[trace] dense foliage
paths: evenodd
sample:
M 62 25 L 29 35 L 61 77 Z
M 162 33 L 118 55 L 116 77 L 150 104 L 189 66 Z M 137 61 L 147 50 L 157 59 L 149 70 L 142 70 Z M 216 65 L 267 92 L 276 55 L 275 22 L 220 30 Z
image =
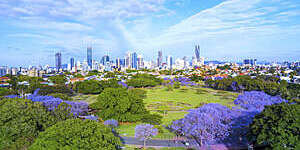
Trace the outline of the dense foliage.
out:
M 271 95 L 279 95 L 283 98 L 290 100 L 295 99 L 299 99 L 300 97 L 300 85 L 296 84 L 287 84 L 286 81 L 279 81 L 279 79 L 275 77 L 267 77 L 261 76 L 263 77 L 252 78 L 249 76 L 238 76 L 234 78 L 226 78 L 211 80 L 213 79 L 206 79 L 205 84 L 209 87 L 216 89 L 232 91 L 263 91 L 268 94 Z
M 120 84 L 118 80 L 114 79 L 110 79 L 108 80 L 101 80 L 100 83 L 103 87 L 104 89 L 107 88 L 118 88 L 124 86 Z
M 133 76 L 132 77 L 132 78 L 128 80 L 127 81 L 127 85 L 130 86 L 139 88 L 144 87 L 153 87 L 158 85 L 162 83 L 161 79 L 160 79 L 153 75 L 149 74 L 137 74 Z
M 71 119 L 56 124 L 51 127 L 46 129 L 46 131 L 40 134 L 33 144 L 29 149 L 32 150 L 45 150 L 68 149 L 74 149 L 95 150 L 104 150 L 102 149 L 113 150 L 120 149 L 121 143 L 120 139 L 114 135 L 111 131 L 111 129 L 97 122 L 92 120 L 87 120 Z
M 103 90 L 103 88 L 99 81 L 95 80 L 84 80 L 86 81 L 78 82 L 77 82 L 75 86 L 76 90 L 78 93 L 89 94 L 100 94 Z
M 98 112 L 99 116 L 105 120 L 110 119 L 114 119 L 120 121 L 125 121 L 132 122 L 141 121 L 144 116 L 148 116 L 149 112 L 146 110 L 145 106 L 141 97 L 136 95 L 134 92 L 131 92 L 124 88 L 107 88 L 100 94 L 98 98 L 96 103 L 92 104 L 91 107 L 100 111 Z
M 68 118 L 72 118 L 72 116 L 68 115 L 68 111 L 64 107 L 60 107 L 51 112 L 47 111 L 47 109 L 38 103 L 35 103 L 29 100 L 23 99 L 4 99 L 0 101 L 0 149 L 22 149 L 28 147 L 39 133 L 39 132 L 43 131 L 48 127 L 60 121 L 64 120 Z
M 44 86 L 39 86 L 39 90 L 40 88 L 39 93 L 41 95 L 46 95 L 60 93 L 69 95 L 69 96 L 73 95 L 74 91 L 73 93 L 72 89 L 67 86 L 63 85 L 58 85 L 52 86 L 42 85 Z
M 253 122 L 250 127 L 250 132 L 249 136 L 251 141 L 252 141 L 256 144 L 270 145 L 272 149 L 300 149 L 300 104 L 289 104 L 284 103 L 277 105 L 267 106 L 260 114 L 256 115 Z

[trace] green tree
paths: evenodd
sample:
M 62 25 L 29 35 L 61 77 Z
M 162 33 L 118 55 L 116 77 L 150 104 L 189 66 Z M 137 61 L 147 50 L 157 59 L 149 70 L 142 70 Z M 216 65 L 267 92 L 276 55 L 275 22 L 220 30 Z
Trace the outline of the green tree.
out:
M 119 138 L 115 136 L 112 132 L 112 130 L 104 125 L 92 120 L 69 119 L 69 120 L 64 121 L 56 124 L 51 127 L 46 129 L 46 131 L 40 134 L 33 144 L 28 150 L 48 150 L 67 149 L 71 149 L 94 150 L 115 150 L 119 149 L 122 144 Z
M 120 121 L 127 122 L 125 121 L 132 122 L 140 121 L 145 117 L 150 117 L 147 115 L 151 114 L 146 109 L 142 99 L 141 96 L 135 94 L 135 92 L 131 92 L 124 88 L 107 88 L 98 96 L 97 100 L 98 101 L 90 106 L 93 108 L 99 110 L 98 114 L 103 120 L 114 119 Z
M 262 113 L 256 115 L 250 127 L 249 139 L 255 143 L 253 144 L 263 144 L 271 146 L 272 149 L 300 149 L 300 104 L 289 104 L 283 103 L 277 105 L 267 106 Z
M 95 80 L 84 80 L 86 81 L 78 82 L 76 84 L 76 90 L 78 93 L 89 94 L 100 94 L 103 90 L 103 88 L 99 81 Z
M 32 143 L 35 138 L 39 133 L 39 132 L 43 131 L 48 127 L 60 121 L 70 118 L 68 111 L 64 111 L 65 107 L 61 106 L 56 111 L 52 112 L 46 111 L 48 110 L 38 103 L 35 103 L 29 100 L 23 99 L 4 99 L 0 101 L 0 149 L 25 149 Z

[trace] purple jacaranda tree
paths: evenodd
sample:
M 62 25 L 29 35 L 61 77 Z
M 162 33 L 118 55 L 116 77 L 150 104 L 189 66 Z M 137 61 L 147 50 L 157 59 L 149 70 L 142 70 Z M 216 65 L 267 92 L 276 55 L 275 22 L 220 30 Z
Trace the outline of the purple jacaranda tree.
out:
M 188 114 L 182 119 L 174 121 L 170 127 L 173 130 L 178 134 L 184 136 L 185 136 L 196 141 L 200 147 L 204 144 L 207 144 L 212 143 L 216 141 L 222 140 L 227 136 L 229 135 L 230 130 L 230 124 L 232 119 L 233 119 L 231 115 L 231 110 L 228 108 L 219 104 L 207 104 L 196 109 L 190 110 Z
M 263 111 L 265 105 L 266 106 L 276 104 L 284 102 L 287 102 L 287 100 L 283 99 L 279 96 L 271 96 L 262 91 L 245 91 L 243 94 L 239 95 L 235 101 L 234 100 L 234 104 L 239 106 L 243 109 L 250 111 L 255 111 L 259 112 Z
M 148 124 L 140 124 L 142 125 L 137 125 L 135 129 L 135 137 L 144 142 L 144 149 L 146 145 L 146 141 L 152 138 L 152 137 L 157 135 L 158 133 L 158 129 L 156 128 L 153 127 L 155 126 Z
M 70 113 L 75 116 L 83 115 L 87 113 L 88 111 L 88 103 L 84 102 L 79 102 L 65 101 L 59 98 L 56 98 L 52 96 L 43 96 L 38 94 L 39 90 L 40 89 L 36 89 L 33 94 L 23 97 L 24 98 L 28 99 L 34 102 L 39 102 L 44 106 L 50 111 L 53 111 L 59 107 L 61 103 L 66 103 L 68 107 L 69 110 L 70 108 Z M 10 96 L 6 96 L 6 98 L 22 98 L 22 97 L 21 96 L 13 95 L 8 95 Z

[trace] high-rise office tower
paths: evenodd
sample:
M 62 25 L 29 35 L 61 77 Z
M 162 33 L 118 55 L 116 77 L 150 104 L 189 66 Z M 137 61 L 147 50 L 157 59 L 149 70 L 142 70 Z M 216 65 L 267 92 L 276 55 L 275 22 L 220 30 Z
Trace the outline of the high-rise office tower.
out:
M 88 47 L 87 50 L 87 60 L 88 66 L 91 70 L 92 68 L 93 63 L 92 58 L 92 47 Z
M 3 76 L 4 76 L 8 73 L 7 72 L 8 67 L 6 66 L 0 66 L 0 77 Z
M 142 55 L 138 55 L 137 59 L 138 63 L 138 69 L 140 69 L 144 68 L 144 63 L 143 56 Z
M 248 65 L 255 66 L 256 64 L 257 59 L 245 59 L 244 61 L 244 65 Z
M 173 57 L 172 56 L 168 56 L 167 59 L 167 64 L 169 69 L 172 69 L 173 67 Z
M 184 68 L 185 70 L 188 66 L 187 57 L 185 56 L 183 58 L 184 64 Z
M 116 68 L 121 68 L 121 60 L 122 59 L 118 58 L 116 60 Z
M 70 69 L 73 70 L 75 66 L 75 63 L 74 58 L 71 58 L 70 61 Z
M 162 53 L 162 51 L 158 51 L 157 65 L 159 67 L 163 66 L 162 65 L 163 58 Z
M 61 53 L 59 52 L 55 54 L 55 57 L 56 69 L 58 71 L 62 68 L 62 64 Z
M 101 60 L 101 64 L 104 65 L 108 64 L 107 63 L 108 61 L 109 63 L 110 59 L 108 55 L 104 55 Z
M 135 52 L 134 51 L 131 55 L 131 65 L 132 69 L 136 69 L 137 70 L 138 69 L 137 64 L 137 53 Z
M 200 62 L 200 47 L 201 46 L 197 45 L 195 47 L 195 55 L 197 62 Z
M 130 52 L 129 51 L 125 57 L 125 67 L 127 68 L 131 68 L 131 66 L 132 62 L 131 64 L 132 59 L 131 58 L 132 56 Z

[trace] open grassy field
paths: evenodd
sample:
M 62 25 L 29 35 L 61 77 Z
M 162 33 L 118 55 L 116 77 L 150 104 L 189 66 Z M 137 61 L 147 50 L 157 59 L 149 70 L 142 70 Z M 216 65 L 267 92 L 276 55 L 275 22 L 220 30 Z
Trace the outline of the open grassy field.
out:
M 239 94 L 235 93 L 205 88 L 187 88 L 175 89 L 172 91 L 167 91 L 167 89 L 162 87 L 157 87 L 155 88 L 143 89 L 147 91 L 147 98 L 143 100 L 146 105 L 147 109 L 151 111 L 151 113 L 158 113 L 163 116 L 163 120 L 162 126 L 166 126 L 170 125 L 172 121 L 183 118 L 186 113 L 187 115 L 187 110 L 195 108 L 207 103 L 218 103 L 229 107 L 233 107 L 233 101 L 237 96 Z M 136 125 L 141 123 L 130 124 L 122 125 L 117 129 L 121 136 L 134 136 L 134 130 Z M 164 128 L 163 133 L 159 133 L 155 138 L 164 139 L 170 139 L 175 135 Z
M 147 91 L 147 98 L 143 100 L 147 109 L 152 113 L 157 113 L 163 116 L 162 122 L 163 122 L 161 126 L 167 126 L 171 124 L 173 120 L 182 119 L 186 113 L 187 115 L 187 110 L 192 109 L 199 107 L 204 104 L 211 103 L 218 103 L 229 107 L 233 107 L 233 100 L 239 95 L 236 93 L 225 91 L 217 90 L 206 88 L 202 88 L 182 87 L 179 89 L 173 89 L 172 91 L 168 91 L 167 88 L 160 86 L 162 87 L 148 88 L 142 89 Z M 127 136 L 134 137 L 135 126 L 141 123 L 132 123 L 130 124 L 121 124 L 117 129 L 117 130 L 121 136 Z M 74 101 L 85 101 L 90 104 L 96 102 L 98 95 L 79 95 L 72 97 Z M 163 132 L 158 134 L 155 138 L 158 139 L 170 139 L 175 135 L 168 130 L 163 128 Z
M 74 96 L 72 97 L 73 101 L 84 101 L 88 103 L 88 104 L 92 104 L 92 103 L 96 102 L 98 95 L 76 95 L 78 96 Z

